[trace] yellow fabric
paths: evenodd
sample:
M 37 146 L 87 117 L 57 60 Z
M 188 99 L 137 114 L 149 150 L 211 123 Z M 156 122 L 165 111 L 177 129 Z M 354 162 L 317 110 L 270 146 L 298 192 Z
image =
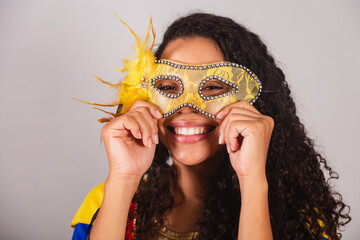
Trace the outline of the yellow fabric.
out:
M 88 224 L 90 223 L 93 216 L 93 215 L 96 211 L 101 205 L 103 199 L 104 193 L 104 183 L 102 183 L 91 190 L 85 199 L 75 215 L 71 224 L 72 227 L 75 227 L 76 224 L 81 223 Z
M 324 237 L 328 240 L 332 240 L 331 239 L 325 232 L 323 232 L 322 237 Z M 322 220 L 318 219 L 319 226 L 323 228 L 324 226 L 324 224 Z M 310 226 L 307 222 L 306 225 L 309 229 L 310 227 Z M 314 232 L 313 229 L 312 231 Z M 317 212 L 317 209 L 316 210 Z
M 322 236 L 326 238 L 327 240 L 331 240 L 331 238 L 324 232 Z M 318 220 L 318 222 L 320 226 L 320 227 L 324 227 L 324 224 L 322 220 Z

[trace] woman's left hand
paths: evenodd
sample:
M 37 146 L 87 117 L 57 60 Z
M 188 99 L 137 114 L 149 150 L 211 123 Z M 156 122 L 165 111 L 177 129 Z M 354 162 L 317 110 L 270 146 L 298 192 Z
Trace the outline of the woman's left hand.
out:
M 246 101 L 240 101 L 226 107 L 216 116 L 223 121 L 220 126 L 219 135 L 219 144 L 225 144 L 229 153 L 231 163 L 239 178 L 253 179 L 266 178 L 265 169 L 268 149 L 272 132 L 274 125 L 274 121 L 271 117 L 263 115 L 254 107 Z

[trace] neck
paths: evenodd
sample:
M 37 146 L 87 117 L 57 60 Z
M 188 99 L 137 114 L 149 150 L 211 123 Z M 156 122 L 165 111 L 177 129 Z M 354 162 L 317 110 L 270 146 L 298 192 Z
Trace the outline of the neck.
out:
M 190 166 L 182 164 L 175 159 L 173 160 L 176 171 L 176 181 L 172 188 L 172 192 L 174 197 L 175 205 L 187 204 L 191 204 L 202 205 L 202 202 L 211 181 L 216 172 L 218 161 L 219 163 L 219 155 L 217 155 L 204 161 L 199 164 Z
M 189 232 L 195 230 L 199 220 L 203 207 L 203 200 L 218 166 L 220 156 L 214 156 L 213 158 L 205 160 L 199 164 L 190 166 L 183 164 L 175 159 L 173 159 L 174 166 L 176 169 L 176 180 L 172 186 L 171 191 L 174 198 L 174 205 L 166 215 L 165 225 L 174 231 L 179 232 Z

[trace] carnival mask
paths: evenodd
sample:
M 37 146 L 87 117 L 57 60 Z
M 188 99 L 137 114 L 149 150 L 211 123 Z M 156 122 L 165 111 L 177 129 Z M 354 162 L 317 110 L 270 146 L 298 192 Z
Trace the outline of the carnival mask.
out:
M 217 62 L 209 64 L 197 65 L 191 65 L 178 63 L 164 59 L 156 60 L 152 49 L 155 43 L 155 34 L 152 25 L 151 19 L 145 40 L 141 41 L 131 28 L 115 14 L 123 24 L 127 26 L 136 39 L 135 50 L 135 55 L 123 60 L 124 68 L 116 70 L 122 73 L 127 73 L 124 79 L 117 83 L 109 83 L 96 76 L 99 81 L 112 88 L 117 88 L 117 96 L 112 103 L 102 104 L 74 99 L 87 104 L 103 107 L 109 107 L 118 106 L 116 113 L 110 112 L 94 107 L 111 116 L 97 120 L 100 122 L 108 122 L 113 118 L 125 113 L 130 109 L 135 102 L 139 100 L 148 101 L 158 106 L 162 113 L 163 117 L 167 117 L 184 107 L 190 107 L 207 116 L 213 118 L 225 107 L 238 101 L 245 100 L 253 104 L 258 98 L 261 92 L 262 88 L 261 84 L 258 78 L 250 69 L 236 63 L 225 62 Z M 150 34 L 154 35 L 152 43 L 150 41 Z
M 256 75 L 244 66 L 235 63 L 225 62 L 218 62 L 210 64 L 198 65 L 192 65 L 182 64 L 166 60 L 157 60 L 155 70 L 151 77 L 149 84 L 145 86 L 149 94 L 149 99 L 148 101 L 158 106 L 164 117 L 168 117 L 183 107 L 190 107 L 207 116 L 212 118 L 216 118 L 216 114 L 222 109 L 227 106 L 238 101 L 245 100 L 253 104 L 260 94 L 262 87 L 260 82 Z

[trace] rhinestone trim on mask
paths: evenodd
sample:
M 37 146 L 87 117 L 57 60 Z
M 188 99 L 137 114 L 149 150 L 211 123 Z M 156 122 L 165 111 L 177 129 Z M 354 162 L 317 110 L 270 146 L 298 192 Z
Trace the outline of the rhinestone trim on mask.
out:
M 200 113 L 203 114 L 208 117 L 215 118 L 216 118 L 216 115 L 212 114 L 200 109 L 200 108 L 197 107 L 192 104 L 188 103 L 183 103 L 185 104 L 182 104 L 172 111 L 165 114 L 161 114 L 164 116 L 162 117 L 167 117 L 173 114 L 179 110 L 184 107 L 190 107 L 196 110 Z
M 235 84 L 230 82 L 218 76 L 212 75 L 202 80 L 202 81 L 199 87 L 198 92 L 201 98 L 205 100 L 212 100 L 227 96 L 238 92 L 238 88 L 240 88 Z M 233 89 L 233 90 L 220 94 L 212 96 L 204 96 L 202 92 L 202 88 L 206 82 L 210 81 L 210 80 L 214 79 L 222 82 L 232 87 Z
M 152 79 L 151 80 L 150 85 L 157 91 L 163 95 L 170 98 L 176 98 L 180 96 L 183 92 L 184 90 L 184 86 L 182 81 L 177 76 L 169 75 L 170 76 L 164 75 L 160 75 Z M 177 94 L 171 94 L 167 93 L 156 87 L 155 82 L 161 79 L 165 79 L 174 80 L 176 81 L 180 84 L 181 88 L 181 92 Z
M 239 86 L 217 76 L 210 76 L 208 78 L 204 79 L 200 85 L 198 92 L 201 98 L 205 100 L 211 100 L 231 95 L 231 94 L 239 92 L 238 91 Z M 251 75 L 258 84 L 259 88 L 259 92 L 250 103 L 252 105 L 259 97 L 262 91 L 262 85 L 260 81 L 256 75 L 248 68 L 242 65 L 236 63 L 226 62 L 222 62 L 205 65 L 197 66 L 191 66 L 183 64 L 179 64 L 166 60 L 160 59 L 155 61 L 155 63 L 160 64 L 164 64 L 175 68 L 195 70 L 202 70 L 221 67 L 227 66 L 231 67 L 235 67 L 244 69 L 247 73 Z M 207 81 L 211 80 L 211 77 L 213 77 L 213 79 L 217 79 L 235 88 L 234 90 L 221 94 L 214 96 L 204 96 L 202 93 L 202 87 Z M 184 103 L 172 111 L 163 115 L 163 117 L 167 117 L 173 114 L 182 108 L 187 106 L 192 108 L 205 115 L 212 118 L 216 118 L 216 115 L 206 112 L 188 103 Z M 157 79 L 155 78 L 151 80 L 151 85 L 158 91 L 165 96 L 173 98 L 179 97 L 183 92 L 183 85 L 181 81 L 177 76 L 172 76 L 181 82 L 182 91 L 178 94 L 168 94 L 155 87 L 154 83 Z M 163 78 L 167 78 L 169 76 L 163 76 Z

